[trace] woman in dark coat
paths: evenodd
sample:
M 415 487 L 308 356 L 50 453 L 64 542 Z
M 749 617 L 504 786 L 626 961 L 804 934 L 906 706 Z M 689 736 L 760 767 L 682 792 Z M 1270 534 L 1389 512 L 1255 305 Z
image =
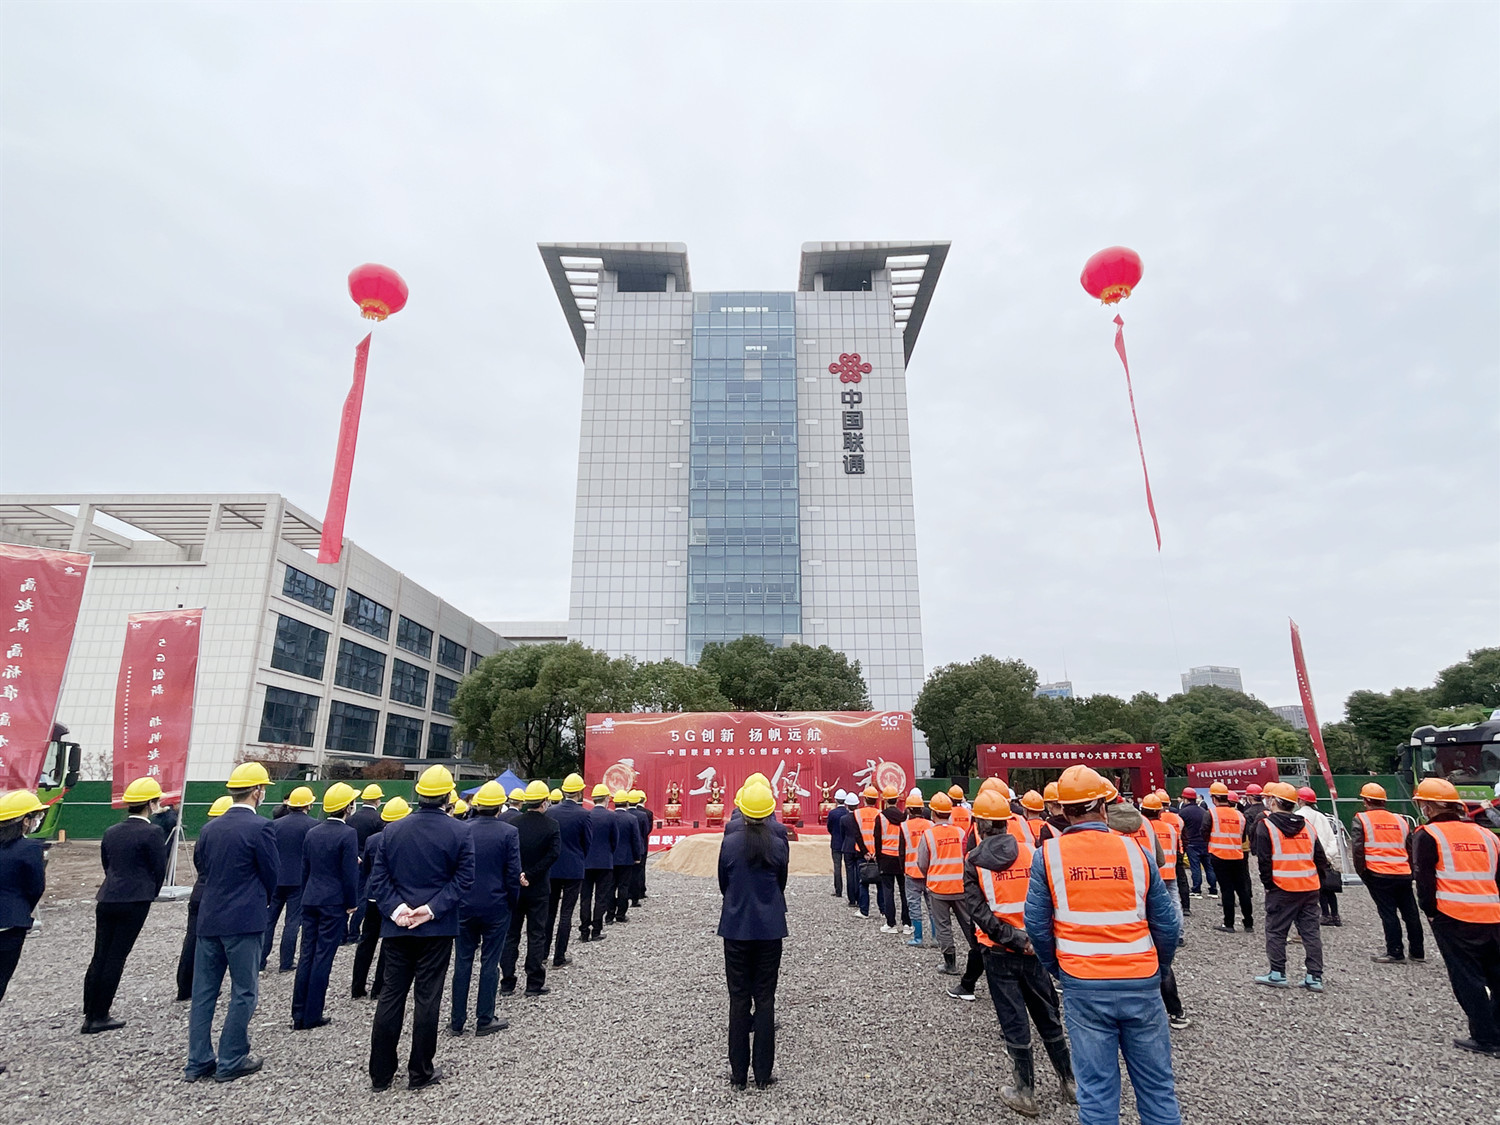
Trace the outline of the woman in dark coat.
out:
M 768 785 L 754 785 L 742 790 L 735 803 L 744 819 L 744 829 L 723 837 L 717 874 L 723 900 L 718 935 L 724 939 L 725 968 L 729 997 L 729 1053 L 732 1085 L 745 1089 L 752 1065 L 751 1034 L 754 1030 L 753 1069 L 756 1086 L 763 1088 L 773 1083 L 775 1020 L 774 1005 L 783 941 L 787 934 L 784 890 L 788 874 L 789 846 L 786 840 L 772 831 L 769 822 L 775 809 L 775 799 Z

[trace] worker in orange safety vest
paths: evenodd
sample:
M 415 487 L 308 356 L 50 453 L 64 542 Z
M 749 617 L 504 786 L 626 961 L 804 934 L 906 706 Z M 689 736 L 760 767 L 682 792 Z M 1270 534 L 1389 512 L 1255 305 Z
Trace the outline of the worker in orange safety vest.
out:
M 918 842 L 917 866 L 924 878 L 938 946 L 943 958 L 942 974 L 952 976 L 961 976 L 956 964 L 956 939 L 953 918 L 957 917 L 956 929 L 962 934 L 968 948 L 968 958 L 959 983 L 949 989 L 949 995 L 956 999 L 974 1000 L 973 988 L 983 970 L 983 963 L 974 934 L 973 925 L 963 901 L 963 858 L 966 853 L 965 833 L 951 821 L 952 800 L 947 793 L 937 793 L 930 802 L 934 822 Z
M 1288 931 L 1295 924 L 1304 947 L 1305 975 L 1301 986 L 1315 992 L 1324 991 L 1319 902 L 1323 876 L 1330 866 L 1312 824 L 1294 813 L 1299 803 L 1296 788 L 1281 781 L 1266 784 L 1262 796 L 1266 814 L 1257 821 L 1251 843 L 1265 892 L 1266 920 L 1266 943 L 1270 972 L 1254 978 L 1259 984 L 1288 989 L 1292 984 L 1286 973 L 1286 943 Z
M 1224 782 L 1214 782 L 1210 787 L 1211 798 L 1208 849 L 1219 887 L 1224 921 L 1215 930 L 1227 933 L 1234 932 L 1234 901 L 1239 898 L 1244 929 L 1248 932 L 1254 930 L 1250 880 L 1244 840 L 1245 816 L 1233 805 L 1232 796 Z
M 1412 961 L 1425 961 L 1424 934 L 1413 891 L 1413 878 L 1410 852 L 1414 841 L 1411 823 L 1408 818 L 1391 813 L 1386 807 L 1387 795 L 1384 787 L 1372 782 L 1364 785 L 1360 792 L 1364 807 L 1352 820 L 1350 835 L 1355 872 L 1371 895 L 1382 925 L 1386 946 L 1385 954 L 1372 956 L 1371 961 L 1382 964 L 1403 963 L 1406 959 L 1401 925 L 1404 919 Z
M 924 942 L 923 909 L 927 901 L 925 878 L 917 862 L 918 845 L 922 837 L 933 822 L 925 815 L 926 810 L 921 790 L 913 787 L 906 799 L 906 816 L 900 826 L 902 850 L 904 861 L 904 897 L 912 929 L 907 945 L 921 947 Z M 928 930 L 936 941 L 935 929 L 931 926 L 932 916 L 931 906 L 927 905 Z

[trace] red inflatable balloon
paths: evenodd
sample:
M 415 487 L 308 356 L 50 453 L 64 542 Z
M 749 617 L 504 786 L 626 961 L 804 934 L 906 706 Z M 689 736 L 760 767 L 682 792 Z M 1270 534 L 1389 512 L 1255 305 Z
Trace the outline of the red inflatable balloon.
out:
M 408 286 L 395 271 L 382 265 L 367 263 L 352 270 L 347 281 L 352 299 L 360 306 L 363 318 L 381 321 L 404 308 L 408 298 Z
M 1105 304 L 1113 304 L 1130 296 L 1133 289 L 1140 281 L 1143 274 L 1143 264 L 1138 254 L 1131 249 L 1117 246 L 1104 249 L 1090 257 L 1085 264 L 1080 279 L 1084 289 Z

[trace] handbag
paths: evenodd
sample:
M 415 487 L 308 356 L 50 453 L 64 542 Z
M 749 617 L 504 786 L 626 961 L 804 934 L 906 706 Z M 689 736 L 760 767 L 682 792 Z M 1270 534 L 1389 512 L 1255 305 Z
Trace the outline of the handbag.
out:
M 858 872 L 861 884 L 866 886 L 878 884 L 880 880 L 880 875 L 877 862 L 871 860 L 860 861 Z

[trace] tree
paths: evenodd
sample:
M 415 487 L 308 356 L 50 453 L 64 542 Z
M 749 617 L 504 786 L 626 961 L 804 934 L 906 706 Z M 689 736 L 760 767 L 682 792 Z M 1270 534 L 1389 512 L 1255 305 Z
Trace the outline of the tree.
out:
M 729 700 L 733 708 L 743 710 L 775 710 L 776 684 L 773 664 L 775 649 L 764 637 L 747 635 L 733 641 L 710 643 L 704 646 L 698 667 L 717 681 L 719 692 Z
M 816 647 L 795 643 L 778 649 L 760 636 L 747 635 L 734 641 L 705 645 L 697 668 L 715 680 L 719 692 L 734 709 L 763 711 L 820 710 L 868 710 L 872 706 L 858 660 L 851 663 L 846 655 L 825 645 Z
M 1166 757 L 1175 766 L 1182 766 L 1188 763 L 1242 759 L 1255 756 L 1257 743 L 1254 728 L 1238 714 L 1215 707 L 1210 707 L 1185 716 L 1167 747 Z
M 730 703 L 720 691 L 717 679 L 702 667 L 691 667 L 669 659 L 639 665 L 634 671 L 632 686 L 633 709 L 648 712 L 717 711 L 730 709 Z
M 1081 740 L 1087 743 L 1102 744 L 1130 744 L 1138 741 L 1132 733 L 1126 730 L 1118 728 L 1110 728 Z
M 1370 748 L 1357 734 L 1352 724 L 1345 722 L 1323 723 L 1322 732 L 1330 769 L 1333 773 L 1359 774 L 1379 771 L 1374 769 L 1371 759 Z
M 1431 692 L 1430 702 L 1437 707 L 1454 707 L 1476 704 L 1488 709 L 1500 707 L 1500 648 L 1481 648 L 1469 652 L 1466 660 L 1441 671 Z
M 974 772 L 977 745 L 984 743 L 1020 743 L 1040 741 L 1046 729 L 1048 712 L 1033 695 L 1037 685 L 1037 673 L 1020 660 L 1000 660 L 987 654 L 967 663 L 955 663 L 939 668 L 929 676 L 913 708 L 913 722 L 926 736 L 935 775 L 965 776 Z
M 1387 694 L 1365 690 L 1353 692 L 1345 703 L 1346 716 L 1356 738 L 1363 743 L 1368 760 L 1383 769 L 1389 768 L 1400 753 L 1402 747 L 1408 745 L 1412 732 L 1429 721 L 1430 708 L 1425 690 L 1398 687 Z
M 1269 757 L 1298 757 L 1305 756 L 1304 743 L 1295 732 L 1275 727 L 1268 727 L 1261 733 L 1259 753 Z

